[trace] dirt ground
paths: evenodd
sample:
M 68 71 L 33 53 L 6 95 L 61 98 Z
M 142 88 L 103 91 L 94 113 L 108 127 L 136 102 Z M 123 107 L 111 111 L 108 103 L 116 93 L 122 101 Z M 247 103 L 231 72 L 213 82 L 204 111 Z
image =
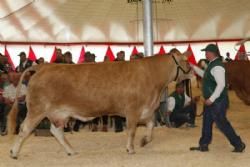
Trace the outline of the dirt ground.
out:
M 135 142 L 135 148 L 136 154 L 132 155 L 128 155 L 125 149 L 127 136 L 126 132 L 118 133 L 114 133 L 111 128 L 109 132 L 90 132 L 87 128 L 83 128 L 80 132 L 66 133 L 67 138 L 78 153 L 77 155 L 71 156 L 67 156 L 62 147 L 57 142 L 54 137 L 39 137 L 32 135 L 25 142 L 19 156 L 18 160 L 14 160 L 9 157 L 9 150 L 12 143 L 7 137 L 0 136 L 0 167 L 86 167 L 161 167 L 222 167 L 250 167 L 250 153 L 249 149 L 250 139 L 250 107 L 243 104 L 236 96 L 234 92 L 230 92 L 230 98 L 231 104 L 228 113 L 228 117 L 236 131 L 241 136 L 247 147 L 244 153 L 231 153 L 233 148 L 215 126 L 213 136 L 213 141 L 210 147 L 210 151 L 205 153 L 188 151 L 190 146 L 196 146 L 200 136 L 201 126 L 201 121 L 202 117 L 197 118 L 197 123 L 198 127 L 194 128 L 189 128 L 183 127 L 178 129 L 163 127 L 156 127 L 154 130 L 154 138 L 151 143 L 142 148 L 139 147 L 140 140 L 145 133 L 145 127 L 138 127 Z M 201 92 L 194 88 L 194 95 L 199 95 Z M 198 112 L 201 112 L 202 104 L 202 100 L 198 107 Z

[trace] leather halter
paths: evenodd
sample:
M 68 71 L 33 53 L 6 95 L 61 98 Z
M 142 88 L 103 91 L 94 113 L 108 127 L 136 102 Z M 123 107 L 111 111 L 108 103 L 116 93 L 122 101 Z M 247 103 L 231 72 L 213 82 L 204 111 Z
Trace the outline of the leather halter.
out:
M 191 70 L 191 67 L 186 71 L 180 66 L 173 54 L 171 54 L 172 57 L 174 61 L 177 66 L 177 71 L 174 81 L 176 81 L 179 75 L 179 71 L 181 70 L 184 74 L 188 74 Z

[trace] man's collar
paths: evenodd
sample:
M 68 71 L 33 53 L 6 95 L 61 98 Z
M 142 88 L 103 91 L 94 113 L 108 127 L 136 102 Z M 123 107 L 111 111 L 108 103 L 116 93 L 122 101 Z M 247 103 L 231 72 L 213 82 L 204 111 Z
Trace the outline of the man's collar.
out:
M 216 57 L 210 61 L 209 60 L 209 64 L 219 58 L 220 57 Z

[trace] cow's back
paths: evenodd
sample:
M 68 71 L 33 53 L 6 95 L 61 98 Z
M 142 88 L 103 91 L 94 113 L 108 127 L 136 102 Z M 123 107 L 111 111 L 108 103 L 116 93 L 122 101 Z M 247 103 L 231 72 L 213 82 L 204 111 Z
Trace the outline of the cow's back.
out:
M 128 62 L 114 62 L 72 65 L 59 65 L 61 64 L 44 65 L 32 78 L 30 82 L 27 97 L 28 100 L 33 106 L 40 103 L 44 110 L 45 111 L 53 110 L 60 107 L 65 108 L 69 108 L 76 111 L 84 110 L 85 111 L 80 113 L 85 116 L 92 116 L 99 115 L 99 113 L 106 114 L 113 114 L 118 113 L 122 115 L 131 108 L 135 109 L 142 106 L 139 104 L 149 104 L 155 94 L 159 93 L 161 85 L 165 82 L 164 76 L 160 76 L 158 68 L 163 60 L 162 58 L 152 57 L 140 61 Z M 162 79 L 161 84 L 157 85 L 153 82 L 159 82 L 159 79 Z

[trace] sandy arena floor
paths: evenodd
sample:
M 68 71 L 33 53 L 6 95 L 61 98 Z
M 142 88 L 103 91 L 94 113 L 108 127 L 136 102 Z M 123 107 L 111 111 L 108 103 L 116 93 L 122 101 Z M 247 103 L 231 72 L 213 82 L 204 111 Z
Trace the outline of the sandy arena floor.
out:
M 230 96 L 231 104 L 228 116 L 233 126 L 245 142 L 247 147 L 244 153 L 239 154 L 231 152 L 232 147 L 218 129 L 214 128 L 214 133 L 213 142 L 210 146 L 210 151 L 206 153 L 194 152 L 189 151 L 189 146 L 196 146 L 200 136 L 201 126 L 201 118 L 196 119 L 198 127 L 194 128 L 187 128 L 185 127 L 178 129 L 162 127 L 156 127 L 154 131 L 154 140 L 149 144 L 143 148 L 139 148 L 139 142 L 145 132 L 145 127 L 138 128 L 135 141 L 135 146 L 136 154 L 132 155 L 128 155 L 125 150 L 127 136 L 125 131 L 121 133 L 107 132 L 91 132 L 84 128 L 80 132 L 71 134 L 67 132 L 66 136 L 72 145 L 79 154 L 72 156 L 67 156 L 63 149 L 57 142 L 54 137 L 36 137 L 32 135 L 25 141 L 18 160 L 14 160 L 9 157 L 9 150 L 12 142 L 5 137 L 0 136 L 0 167 L 86 167 L 160 167 L 233 167 L 250 167 L 250 153 L 249 149 L 250 139 L 250 107 L 245 105 L 236 97 L 234 92 L 230 92 Z M 201 113 L 201 101 L 198 110 Z M 196 95 L 199 94 L 199 91 L 194 91 Z

